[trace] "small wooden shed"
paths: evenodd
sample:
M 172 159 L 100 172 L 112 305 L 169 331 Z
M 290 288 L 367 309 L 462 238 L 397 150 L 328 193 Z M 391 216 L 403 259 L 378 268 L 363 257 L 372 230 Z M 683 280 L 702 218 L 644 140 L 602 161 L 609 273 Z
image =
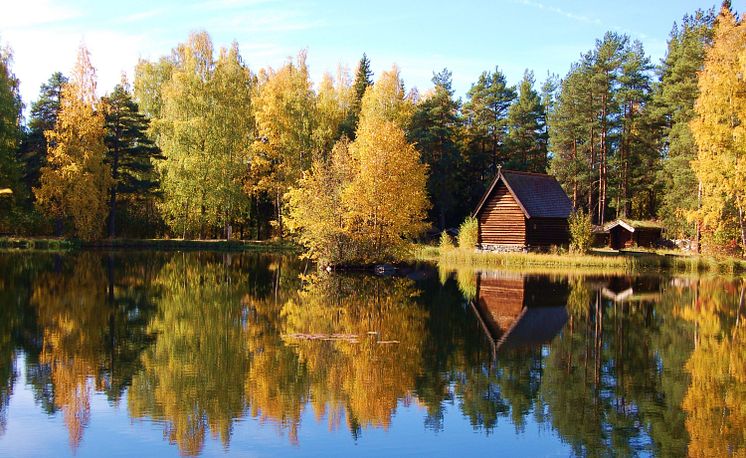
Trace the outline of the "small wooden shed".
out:
M 514 251 L 534 247 L 547 247 L 553 245 L 564 245 L 569 243 L 568 219 L 573 209 L 572 203 L 555 178 L 546 174 L 500 170 L 472 214 L 479 221 L 479 246 L 483 249 L 506 251 Z
M 655 243 L 661 239 L 662 227 L 660 224 L 650 221 L 631 221 L 620 219 L 608 223 L 604 226 L 604 230 L 608 232 L 609 246 L 613 249 L 618 249 L 627 248 L 635 246 L 644 247 L 653 247 Z

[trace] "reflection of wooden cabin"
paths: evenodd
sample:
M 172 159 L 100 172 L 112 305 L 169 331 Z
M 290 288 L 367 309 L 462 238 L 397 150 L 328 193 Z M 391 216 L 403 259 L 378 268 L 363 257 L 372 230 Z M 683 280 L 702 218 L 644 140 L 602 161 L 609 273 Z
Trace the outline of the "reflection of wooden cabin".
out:
M 562 328 L 567 318 L 566 306 L 569 290 L 566 283 L 553 282 L 547 278 L 505 273 L 477 274 L 477 288 L 476 297 L 472 304 L 474 310 L 495 351 L 500 348 L 509 347 L 534 347 L 550 342 Z
M 648 302 L 655 302 L 659 301 L 661 297 L 660 288 L 660 279 L 656 277 L 615 277 L 598 286 L 602 295 L 606 298 L 619 303 L 639 302 L 643 303 Z
M 547 247 L 551 245 L 564 245 L 569 243 L 568 218 L 572 210 L 572 203 L 554 177 L 544 174 L 500 170 L 485 194 L 480 201 L 473 215 L 479 221 L 479 246 L 484 249 L 499 249 L 503 250 L 520 249 L 528 247 Z
M 618 219 L 606 224 L 603 229 L 608 233 L 608 238 L 609 246 L 614 249 L 618 249 L 627 248 L 635 246 L 644 247 L 653 247 L 655 243 L 661 239 L 662 226 L 654 222 L 644 221 L 629 221 Z

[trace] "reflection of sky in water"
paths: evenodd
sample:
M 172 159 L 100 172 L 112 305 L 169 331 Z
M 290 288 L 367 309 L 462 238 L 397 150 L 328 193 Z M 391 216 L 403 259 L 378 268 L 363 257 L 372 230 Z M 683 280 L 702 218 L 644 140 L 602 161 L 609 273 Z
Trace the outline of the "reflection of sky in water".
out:
M 418 279 L 323 275 L 303 284 L 297 278 L 302 267 L 288 258 L 251 255 L 222 256 L 201 253 L 115 255 L 85 253 L 81 255 L 0 258 L 0 271 L 7 279 L 0 300 L 0 388 L 7 391 L 8 363 L 16 373 L 9 404 L 2 407 L 6 431 L 0 431 L 0 456 L 174 456 L 191 451 L 211 456 L 340 455 L 453 455 L 482 452 L 524 456 L 560 456 L 607 453 L 665 454 L 715 454 L 727 447 L 744 450 L 746 423 L 736 407 L 746 400 L 744 305 L 738 306 L 743 283 L 720 278 L 606 277 L 552 277 L 501 272 L 444 274 L 426 270 L 413 275 Z M 64 411 L 72 403 L 82 410 Z
M 448 455 L 461 453 L 465 450 L 493 450 L 498 447 L 507 453 L 518 452 L 523 456 L 567 456 L 570 452 L 568 447 L 560 444 L 557 434 L 528 418 L 524 431 L 517 433 L 506 418 L 503 427 L 494 428 L 488 435 L 481 430 L 473 428 L 455 405 L 448 405 L 444 411 L 443 429 L 436 431 L 423 427 L 426 409 L 412 402 L 405 405 L 400 400 L 389 429 L 366 427 L 356 441 L 351 435 L 343 418 L 339 428 L 330 432 L 326 419 L 317 420 L 310 406 L 306 406 L 302 417 L 297 446 L 291 444 L 275 424 L 247 416 L 235 422 L 229 448 L 230 456 L 273 456 L 281 454 L 328 456 L 330 452 L 338 456 Z M 48 416 L 41 412 L 34 401 L 32 392 L 25 387 L 25 376 L 21 370 L 9 410 L 9 426 L 4 437 L 0 438 L 0 455 L 9 457 L 70 456 L 82 457 L 101 456 L 102 451 L 106 451 L 106 456 L 179 456 L 179 449 L 163 439 L 162 425 L 149 420 L 132 420 L 127 413 L 126 395 L 117 407 L 112 406 L 103 394 L 97 393 L 91 399 L 91 421 L 74 456 L 68 442 L 68 434 L 60 413 Z M 201 456 L 225 456 L 225 450 L 219 440 L 207 439 Z M 24 367 L 25 359 L 23 354 L 18 355 L 18 367 Z

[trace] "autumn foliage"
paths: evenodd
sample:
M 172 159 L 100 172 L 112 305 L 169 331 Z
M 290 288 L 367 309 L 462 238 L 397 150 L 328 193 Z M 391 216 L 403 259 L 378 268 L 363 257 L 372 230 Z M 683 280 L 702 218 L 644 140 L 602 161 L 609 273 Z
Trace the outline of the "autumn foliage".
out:
M 104 115 L 98 109 L 95 92 L 96 88 L 95 70 L 91 64 L 88 51 L 81 47 L 71 81 L 63 87 L 60 112 L 54 130 L 46 132 L 49 148 L 46 166 L 41 169 L 41 184 L 35 191 L 37 203 L 51 215 L 59 220 L 72 219 L 75 234 L 85 241 L 101 237 L 108 212 L 107 198 L 111 180 L 109 168 L 104 161 Z

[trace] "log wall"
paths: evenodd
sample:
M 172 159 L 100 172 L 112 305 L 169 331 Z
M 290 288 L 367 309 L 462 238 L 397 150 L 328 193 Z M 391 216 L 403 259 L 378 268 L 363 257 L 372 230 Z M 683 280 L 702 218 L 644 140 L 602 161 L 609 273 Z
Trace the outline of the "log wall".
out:
M 478 216 L 479 224 L 479 243 L 501 245 L 526 245 L 526 219 L 520 207 L 503 183 L 499 182 L 486 203 L 483 206 Z
M 568 245 L 570 240 L 568 220 L 564 218 L 530 218 L 526 223 L 527 244 L 530 246 L 536 246 L 547 247 L 553 245 Z

